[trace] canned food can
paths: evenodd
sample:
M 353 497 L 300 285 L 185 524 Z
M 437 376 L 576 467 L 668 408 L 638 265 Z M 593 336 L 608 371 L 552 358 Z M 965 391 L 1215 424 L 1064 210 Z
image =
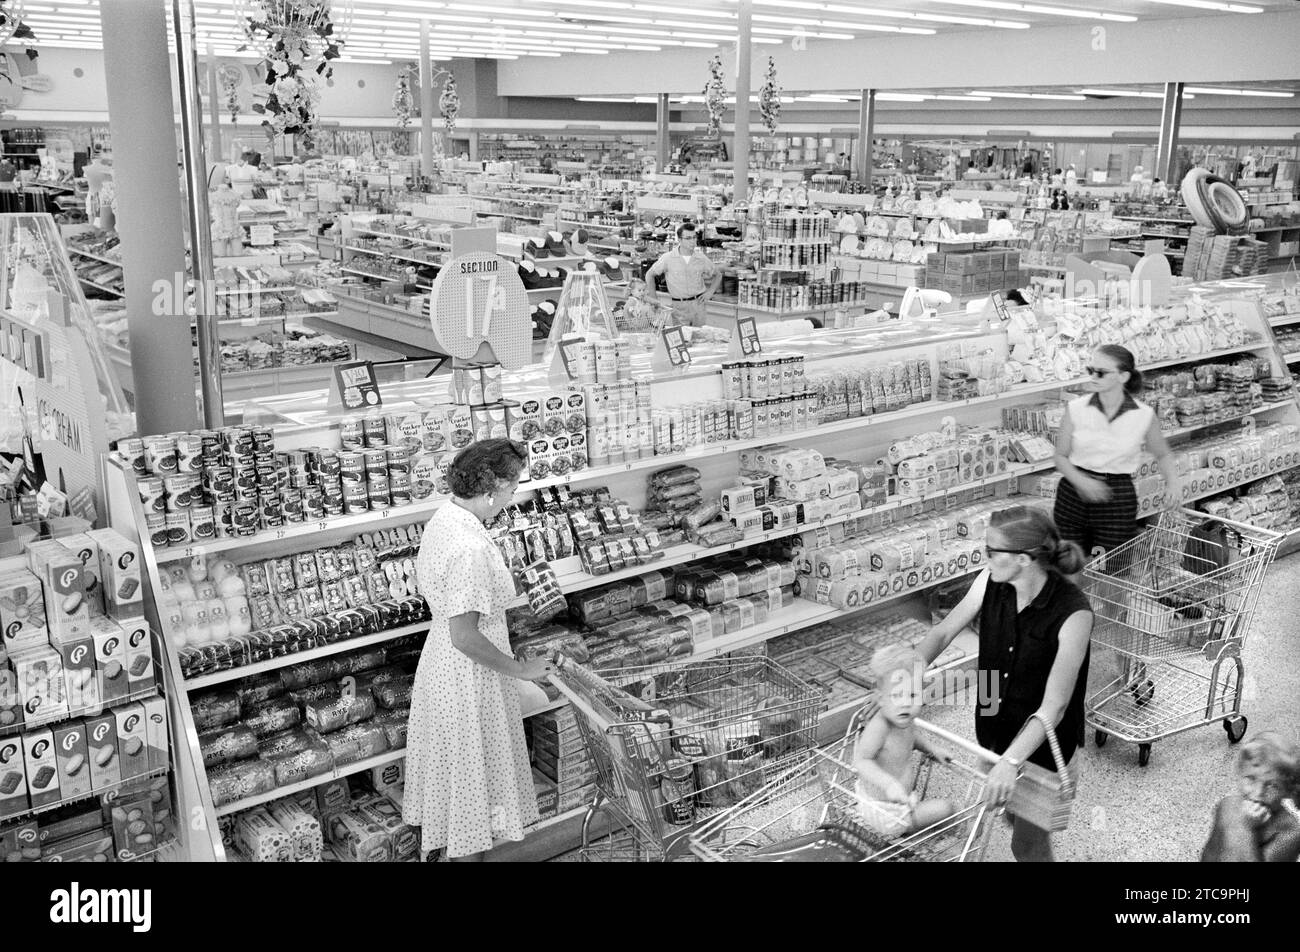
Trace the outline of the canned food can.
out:
M 256 481 L 259 491 L 278 488 L 279 476 L 279 469 L 272 463 L 268 464 L 259 464 L 254 467 Z
M 340 477 L 321 477 L 319 487 L 322 493 L 326 498 L 333 497 L 342 497 L 344 484 Z
M 151 544 L 154 548 L 162 548 L 168 546 L 168 537 L 165 513 L 150 512 L 145 515 L 146 528 Z
M 235 487 L 235 472 L 233 467 L 214 464 L 204 466 L 202 484 L 207 491 L 215 494 L 233 492 Z
M 384 445 L 370 447 L 364 451 L 364 470 L 368 478 L 373 478 L 377 476 L 387 477 L 388 471 L 387 453 L 388 447 Z
M 261 452 L 273 452 L 275 448 L 274 433 L 272 428 L 264 426 L 252 426 L 252 434 L 255 450 Z
M 213 506 L 196 506 L 190 512 L 191 534 L 194 541 L 199 542 L 210 541 L 217 537 L 217 526 L 215 520 Z
M 203 464 L 202 453 L 202 438 L 197 433 L 184 433 L 176 436 L 177 456 L 177 473 L 201 473 Z
M 386 447 L 387 471 L 390 480 L 395 479 L 397 474 L 409 475 L 411 463 L 411 451 L 408 444 L 403 444 Z
M 344 484 L 364 483 L 366 472 L 366 458 L 362 452 L 345 451 L 338 454 L 339 464 L 339 475 Z
M 309 486 L 302 490 L 302 507 L 305 520 L 316 520 L 322 517 L 325 511 L 324 504 L 324 498 L 320 486 Z
M 367 488 L 368 499 L 371 509 L 379 509 L 386 508 L 391 505 L 391 492 L 389 480 L 385 478 L 368 481 Z
M 164 491 L 164 480 L 160 477 L 146 477 L 137 481 L 143 510 L 147 513 L 151 512 L 160 513 L 166 510 Z
M 199 477 L 187 475 L 170 476 L 164 479 L 164 507 L 167 512 L 178 512 L 188 510 L 196 504 L 195 493 L 199 486 Z
M 737 361 L 734 362 L 725 362 L 721 365 L 722 387 L 724 399 L 735 400 L 743 398 L 744 394 L 742 364 Z
M 367 483 L 362 481 L 360 482 L 348 482 L 345 486 L 342 502 L 342 511 L 351 514 L 368 511 L 370 507 Z M 327 512 L 330 507 L 330 501 L 326 500 L 326 506 Z
M 235 426 L 225 428 L 219 432 L 221 433 L 227 455 L 233 457 L 253 454 L 255 448 L 255 444 L 252 426 Z
M 305 515 L 302 490 L 295 488 L 287 488 L 280 491 L 281 506 L 284 520 L 290 523 L 298 523 L 304 521 Z
M 168 513 L 164 516 L 167 535 L 167 542 L 169 546 L 175 546 L 184 545 L 192 541 L 189 512 L 182 511 L 180 512 Z
M 269 528 L 282 526 L 284 521 L 283 507 L 280 495 L 278 491 L 273 490 L 259 494 L 258 505 L 263 528 Z
M 205 466 L 219 464 L 222 460 L 222 443 L 220 435 L 216 430 L 205 430 L 194 431 L 200 440 L 202 461 Z
M 343 449 L 358 449 L 363 447 L 365 438 L 364 421 L 358 417 L 350 417 L 342 420 L 340 424 L 340 441 Z
M 372 414 L 365 417 L 363 424 L 365 447 L 372 447 L 383 446 L 388 442 L 387 433 L 387 425 L 385 417 L 381 414 Z
M 498 365 L 485 365 L 480 368 L 481 383 L 483 396 L 482 403 L 498 403 L 502 397 L 502 368 Z
M 139 438 L 124 438 L 117 442 L 116 447 L 119 454 L 126 462 L 136 475 L 145 475 L 149 472 L 145 453 L 144 440 Z
M 344 501 L 341 495 L 336 497 L 324 497 L 322 504 L 323 513 L 325 517 L 335 516 L 343 514 L 344 510 Z
M 320 475 L 338 477 L 341 472 L 340 452 L 330 450 L 322 450 L 314 456 L 315 472 Z
M 294 467 L 287 471 L 288 481 L 288 487 L 300 490 L 314 484 L 314 479 L 309 469 Z
M 150 473 L 160 476 L 176 475 L 178 463 L 176 443 L 174 437 L 162 436 L 144 437 L 144 446 L 146 465 Z
M 260 527 L 260 511 L 257 499 L 242 499 L 236 501 L 232 507 L 232 524 L 235 536 L 246 537 L 256 534 Z
M 229 537 L 234 536 L 233 519 L 233 509 L 234 503 L 232 499 L 217 499 L 212 506 L 216 538 Z
M 258 483 L 258 473 L 255 465 L 242 465 L 234 467 L 234 490 L 237 495 L 245 497 L 252 495 L 256 495 Z

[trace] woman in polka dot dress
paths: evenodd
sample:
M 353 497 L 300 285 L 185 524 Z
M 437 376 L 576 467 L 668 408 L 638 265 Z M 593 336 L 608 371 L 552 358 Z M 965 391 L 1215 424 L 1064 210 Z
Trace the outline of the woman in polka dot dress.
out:
M 439 508 L 426 527 L 417 563 L 418 585 L 432 612 L 432 623 L 416 674 L 408 733 L 407 768 L 403 813 L 405 823 L 420 827 L 424 852 L 445 848 L 449 859 L 481 860 L 495 839 L 517 841 L 539 817 L 515 680 L 542 680 L 555 670 L 548 662 L 518 662 L 511 656 L 504 609 L 515 596 L 511 575 L 483 524 L 497 515 L 513 496 L 528 455 L 523 445 L 498 438 L 475 444 L 459 453 L 446 475 L 454 498 Z

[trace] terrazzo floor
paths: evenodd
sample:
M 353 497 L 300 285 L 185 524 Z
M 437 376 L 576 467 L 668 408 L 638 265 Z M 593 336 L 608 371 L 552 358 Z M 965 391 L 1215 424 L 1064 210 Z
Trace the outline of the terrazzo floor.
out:
M 1087 731 L 1087 746 L 1077 751 L 1081 779 L 1069 829 L 1052 837 L 1057 861 L 1197 861 L 1207 838 L 1214 804 L 1236 787 L 1233 763 L 1236 750 L 1219 724 L 1208 725 L 1154 743 L 1147 767 L 1138 766 L 1137 746 L 1110 739 L 1104 748 L 1094 746 L 1092 730 Z M 1293 555 L 1272 565 L 1242 654 L 1246 673 L 1240 711 L 1248 717 L 1247 737 L 1272 729 L 1300 743 L 1300 554 Z M 972 706 L 929 707 L 923 716 L 939 726 L 968 737 L 974 737 Z M 996 823 L 984 861 L 1011 861 L 1009 827 Z M 1089 689 L 1103 685 L 1113 674 L 1113 654 L 1094 649 Z

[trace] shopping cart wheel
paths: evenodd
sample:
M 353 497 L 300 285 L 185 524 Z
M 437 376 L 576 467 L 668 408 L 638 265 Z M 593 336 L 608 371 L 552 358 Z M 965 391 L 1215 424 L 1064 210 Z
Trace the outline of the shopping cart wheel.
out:
M 1151 744 L 1139 744 L 1138 759 L 1139 765 L 1145 767 L 1149 762 L 1151 750 Z
M 1247 718 L 1241 714 L 1227 719 L 1223 723 L 1226 732 L 1230 743 L 1235 744 L 1241 740 L 1246 732 L 1248 723 Z
M 1134 697 L 1136 705 L 1140 707 L 1149 703 L 1153 698 L 1155 691 L 1155 684 L 1151 679 L 1147 679 L 1141 685 L 1130 688 L 1130 692 Z
M 1104 747 L 1106 742 L 1108 739 L 1108 734 L 1101 730 L 1096 730 L 1094 736 L 1094 742 L 1097 747 Z

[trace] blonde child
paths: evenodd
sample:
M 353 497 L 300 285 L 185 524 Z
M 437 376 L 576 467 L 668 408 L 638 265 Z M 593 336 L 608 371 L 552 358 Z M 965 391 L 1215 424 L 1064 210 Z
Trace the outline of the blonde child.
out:
M 1258 735 L 1244 744 L 1237 757 L 1238 793 L 1224 797 L 1216 807 L 1211 834 L 1201 854 L 1202 862 L 1296 862 L 1300 855 L 1300 821 L 1283 802 L 1300 794 L 1300 748 L 1272 731 Z
M 955 810 L 951 802 L 944 799 L 920 800 L 914 789 L 911 762 L 914 747 L 943 761 L 951 759 L 916 733 L 914 722 L 922 706 L 924 662 L 915 649 L 900 645 L 880 649 L 872 656 L 871 669 L 878 687 L 880 708 L 863 728 L 854 744 L 853 761 L 857 776 L 856 791 L 860 816 L 871 828 L 888 837 L 903 835 L 928 826 L 953 814 Z

